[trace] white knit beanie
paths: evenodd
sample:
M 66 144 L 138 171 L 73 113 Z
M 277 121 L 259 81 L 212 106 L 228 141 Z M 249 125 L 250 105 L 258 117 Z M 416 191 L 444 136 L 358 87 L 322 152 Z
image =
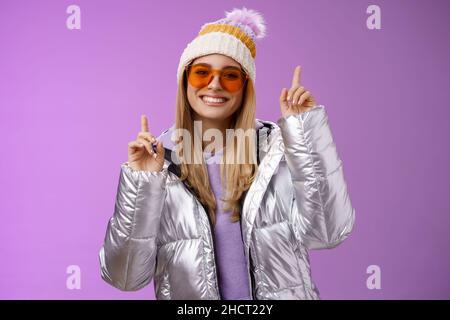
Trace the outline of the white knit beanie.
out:
M 182 53 L 177 71 L 177 83 L 179 83 L 184 71 L 184 67 L 194 59 L 204 55 L 216 53 L 228 56 L 240 63 L 251 79 L 255 84 L 256 74 L 256 69 L 254 60 L 256 56 L 256 52 L 255 39 L 262 38 L 266 35 L 266 28 L 264 20 L 261 14 L 253 10 L 244 8 L 240 9 L 234 9 L 230 12 L 226 12 L 226 17 L 222 19 L 204 24 L 196 38 L 189 43 Z

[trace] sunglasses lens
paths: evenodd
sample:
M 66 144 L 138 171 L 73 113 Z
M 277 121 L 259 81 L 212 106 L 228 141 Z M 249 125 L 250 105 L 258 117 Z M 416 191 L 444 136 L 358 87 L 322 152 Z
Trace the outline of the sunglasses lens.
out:
M 244 78 L 241 72 L 237 70 L 226 70 L 222 73 L 221 82 L 221 83 L 225 90 L 232 92 L 239 91 L 242 87 L 244 82 Z
M 205 66 L 203 66 L 194 65 L 189 68 L 188 79 L 191 85 L 197 88 L 201 88 L 207 86 L 211 78 L 212 74 L 212 69 Z
M 213 76 L 213 68 L 203 65 L 193 65 L 188 68 L 188 80 L 191 85 L 197 88 L 202 88 L 208 85 L 211 80 Z M 222 87 L 226 90 L 230 92 L 235 92 L 241 89 L 245 81 L 245 76 L 239 70 L 233 69 L 226 69 L 221 72 L 220 81 Z

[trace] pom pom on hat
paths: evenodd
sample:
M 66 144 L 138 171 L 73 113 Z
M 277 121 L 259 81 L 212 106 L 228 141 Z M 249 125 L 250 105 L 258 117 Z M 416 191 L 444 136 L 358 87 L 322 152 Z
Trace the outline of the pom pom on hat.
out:
M 226 14 L 226 19 L 229 23 L 239 25 L 244 25 L 251 29 L 256 38 L 261 38 L 265 37 L 266 33 L 266 27 L 264 19 L 261 14 L 254 10 L 243 7 L 242 9 L 235 8 L 229 12 L 225 12 Z

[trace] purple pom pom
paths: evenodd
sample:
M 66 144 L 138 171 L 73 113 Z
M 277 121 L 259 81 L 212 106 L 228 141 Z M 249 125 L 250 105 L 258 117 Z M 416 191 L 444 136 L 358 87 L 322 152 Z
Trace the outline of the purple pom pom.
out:
M 231 12 L 226 12 L 226 20 L 230 21 L 233 24 L 242 24 L 250 28 L 257 38 L 263 38 L 266 34 L 266 29 L 265 22 L 261 14 L 251 9 L 247 9 L 244 7 L 241 9 L 234 8 Z

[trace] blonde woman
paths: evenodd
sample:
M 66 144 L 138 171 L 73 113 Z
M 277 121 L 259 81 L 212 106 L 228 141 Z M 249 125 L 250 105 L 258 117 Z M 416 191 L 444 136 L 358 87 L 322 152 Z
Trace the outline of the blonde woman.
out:
M 262 16 L 255 11 L 244 8 L 227 12 L 225 18 L 202 26 L 199 35 L 183 50 L 178 69 L 178 89 L 175 124 L 156 138 L 150 130 L 147 117 L 143 114 L 137 139 L 128 144 L 128 161 L 122 164 L 114 213 L 109 221 L 103 246 L 100 251 L 101 276 L 105 281 L 124 291 L 138 290 L 154 280 L 156 299 L 319 299 L 319 292 L 311 276 L 307 249 L 333 248 L 349 236 L 356 216 L 347 191 L 342 162 L 337 154 L 324 105 L 317 105 L 311 93 L 302 86 L 300 65 L 294 69 L 290 89 L 281 89 L 280 102 L 281 116 L 277 123 L 255 119 L 255 39 L 265 37 L 265 26 Z

